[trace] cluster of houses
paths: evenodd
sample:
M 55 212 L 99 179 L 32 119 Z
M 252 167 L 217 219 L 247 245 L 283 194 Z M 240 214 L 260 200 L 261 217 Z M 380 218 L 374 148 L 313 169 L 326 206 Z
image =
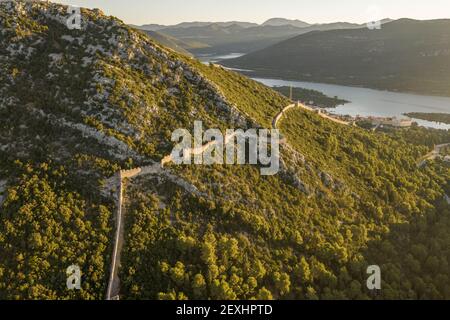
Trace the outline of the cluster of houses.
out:
M 346 116 L 342 116 L 332 115 L 350 122 L 367 121 L 371 123 L 375 127 L 379 127 L 386 126 L 398 128 L 407 128 L 412 126 L 414 122 L 411 118 L 384 117 L 380 117 L 370 116 L 366 117 L 358 115 L 356 117 Z M 328 114 L 328 110 L 315 105 L 313 100 L 308 103 L 303 103 L 307 106 L 313 109 L 316 113 L 321 114 Z
M 413 123 L 412 119 L 408 118 L 387 117 L 367 117 L 369 118 L 364 119 L 369 121 L 375 126 L 382 126 L 380 125 L 387 126 L 403 128 L 410 127 L 414 124 Z

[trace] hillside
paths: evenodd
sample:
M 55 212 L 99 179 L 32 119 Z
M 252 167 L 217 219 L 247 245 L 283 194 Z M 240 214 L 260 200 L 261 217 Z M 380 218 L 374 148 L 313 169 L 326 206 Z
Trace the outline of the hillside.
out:
M 272 18 L 262 23 L 262 26 L 282 26 L 289 25 L 300 28 L 303 28 L 311 26 L 311 24 L 305 22 L 300 20 L 293 20 L 281 18 Z
M 185 49 L 192 49 L 197 47 L 197 44 L 184 42 L 177 39 L 173 37 L 162 34 L 155 31 L 144 31 L 148 36 L 157 42 L 165 47 L 169 48 L 187 56 L 192 56 L 192 54 L 188 51 Z M 199 45 L 200 47 L 203 45 Z
M 273 176 L 261 176 L 258 165 L 164 166 L 157 173 L 126 180 L 123 193 L 125 228 L 119 273 L 121 299 L 427 299 L 450 298 L 448 267 L 450 260 L 450 209 L 443 196 L 450 193 L 450 170 L 436 161 L 423 168 L 417 168 L 416 160 L 429 151 L 429 147 L 419 143 L 422 132 L 404 130 L 405 136 L 376 135 L 355 127 L 340 125 L 300 108 L 291 108 L 277 124 L 288 142 L 281 147 L 281 172 Z M 180 127 L 192 131 L 195 120 L 202 120 L 205 128 L 271 128 L 274 117 L 291 102 L 276 92 L 241 75 L 213 65 L 208 66 L 159 45 L 144 34 L 97 10 L 82 10 L 82 30 L 68 30 L 65 24 L 67 10 L 65 6 L 42 2 L 2 1 L 0 7 L 0 161 L 0 299 L 104 299 L 108 280 L 116 225 L 117 193 L 109 183 L 119 170 L 156 164 L 173 150 L 172 132 Z M 375 295 L 365 287 L 367 266 L 379 264 L 383 273 L 383 290 Z M 74 264 L 80 266 L 83 275 L 82 291 L 68 291 L 66 287 L 66 268 Z
M 415 92 L 436 95 L 450 95 L 450 90 L 447 84 L 450 79 L 450 66 L 448 62 L 450 54 L 450 20 L 441 20 L 421 21 L 403 19 L 385 24 L 381 30 L 370 30 L 366 28 L 351 30 L 337 30 L 321 32 L 313 32 L 293 38 L 270 47 L 233 60 L 225 61 L 224 65 L 240 68 L 254 70 L 258 76 L 277 77 L 309 81 L 368 87 L 396 91 Z

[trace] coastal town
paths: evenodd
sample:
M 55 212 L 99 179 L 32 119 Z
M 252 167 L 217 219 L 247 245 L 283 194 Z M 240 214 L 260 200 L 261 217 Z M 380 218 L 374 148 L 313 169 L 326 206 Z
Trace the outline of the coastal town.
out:
M 354 116 L 346 115 L 338 115 L 330 112 L 331 108 L 323 108 L 318 106 L 314 101 L 302 102 L 300 100 L 300 103 L 306 106 L 310 109 L 321 115 L 326 115 L 333 118 L 355 125 L 359 125 L 365 128 L 371 127 L 369 128 L 374 131 L 380 128 L 386 127 L 395 128 L 408 128 L 414 125 L 415 122 L 409 117 L 402 118 L 394 117 L 361 116 L 361 115 Z

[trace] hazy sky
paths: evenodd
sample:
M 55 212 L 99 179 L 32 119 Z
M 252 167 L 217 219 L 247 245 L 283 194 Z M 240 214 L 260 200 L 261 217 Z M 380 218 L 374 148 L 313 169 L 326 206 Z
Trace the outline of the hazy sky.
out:
M 405 17 L 421 19 L 450 18 L 450 0 L 53 0 L 57 2 L 86 7 L 93 7 L 102 9 L 105 13 L 116 16 L 127 23 L 140 24 L 174 24 L 186 21 L 226 21 L 235 20 L 261 23 L 269 18 L 278 17 L 297 19 L 312 23 L 317 23 L 341 21 L 356 22 L 360 23 L 387 17 L 395 19 Z

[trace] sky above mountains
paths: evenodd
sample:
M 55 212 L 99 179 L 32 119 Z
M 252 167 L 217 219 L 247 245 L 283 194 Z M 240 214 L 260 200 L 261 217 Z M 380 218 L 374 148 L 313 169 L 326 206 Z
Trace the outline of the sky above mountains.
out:
M 270 18 L 277 17 L 292 19 L 299 19 L 311 23 L 321 23 L 343 21 L 361 23 L 388 17 L 395 19 L 405 17 L 417 19 L 427 19 L 450 18 L 450 0 L 348 0 L 344 1 L 328 0 L 188 0 L 73 0 L 57 0 L 55 2 L 93 8 L 100 8 L 107 14 L 114 15 L 128 23 L 137 24 L 162 24 L 169 25 L 187 21 L 228 21 L 235 20 L 261 23 Z

